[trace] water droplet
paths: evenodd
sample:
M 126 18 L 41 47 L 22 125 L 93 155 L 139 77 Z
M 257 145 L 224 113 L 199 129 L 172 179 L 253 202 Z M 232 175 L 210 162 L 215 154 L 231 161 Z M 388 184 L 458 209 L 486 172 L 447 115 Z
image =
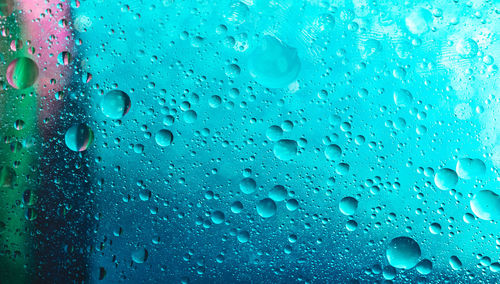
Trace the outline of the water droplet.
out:
M 424 33 L 428 31 L 429 30 L 429 26 L 432 22 L 432 16 L 431 12 L 423 8 L 416 8 L 418 9 L 414 9 L 405 19 L 405 22 L 406 26 L 411 33 L 419 35 Z
M 286 208 L 290 211 L 294 211 L 298 209 L 299 205 L 298 201 L 295 199 L 291 199 L 287 200 L 286 204 Z
M 449 260 L 449 263 L 453 270 L 460 270 L 462 267 L 462 263 L 458 257 L 456 256 L 451 256 Z
M 393 95 L 394 101 L 397 106 L 406 107 L 410 105 L 413 99 L 411 92 L 405 89 L 399 89 L 393 92 L 395 93 Z
M 382 273 L 385 280 L 391 280 L 395 278 L 397 273 L 396 269 L 393 267 L 389 265 L 384 267 Z
M 330 160 L 339 160 L 341 156 L 342 152 L 341 148 L 337 145 L 336 144 L 332 144 L 327 146 L 324 153 L 327 159 Z
M 275 185 L 270 191 L 268 195 L 268 197 L 277 202 L 284 201 L 287 196 L 287 191 L 284 186 L 280 185 Z
M 257 204 L 257 212 L 261 217 L 265 218 L 269 218 L 275 215 L 277 210 L 276 204 L 273 200 L 269 198 L 267 198 L 260 200 Z
M 339 204 L 339 209 L 342 214 L 347 215 L 351 215 L 355 214 L 356 211 L 358 206 L 358 200 L 353 197 L 346 197 L 342 198 Z
M 269 88 L 281 88 L 286 87 L 294 81 L 300 72 L 301 67 L 301 63 L 297 53 L 297 50 L 285 44 L 276 38 L 271 36 L 264 36 L 260 43 L 250 56 L 248 63 L 248 68 L 251 76 L 260 84 Z
M 94 134 L 91 128 L 85 124 L 81 123 L 74 125 L 68 129 L 65 135 L 65 141 L 66 145 L 70 150 L 75 151 L 85 151 L 88 147 L 92 145 L 94 138 Z
M 273 150 L 274 154 L 278 159 L 286 161 L 293 159 L 297 155 L 298 145 L 296 141 L 295 140 L 283 139 L 282 139 L 275 143 Z
M 500 219 L 500 196 L 493 192 L 489 190 L 482 190 L 476 193 L 475 193 L 470 203 L 471 208 L 474 214 L 479 218 L 485 220 Z
M 72 60 L 72 57 L 70 53 L 66 51 L 64 51 L 59 54 L 57 60 L 58 58 L 58 63 L 61 65 L 65 65 L 65 66 L 70 64 Z
M 161 129 L 163 130 L 158 131 L 155 137 L 155 140 L 158 145 L 162 147 L 165 147 L 171 145 L 173 141 L 173 135 L 171 131 L 165 129 Z
M 245 243 L 249 241 L 250 235 L 248 231 L 242 230 L 238 232 L 237 236 L 237 240 L 241 243 Z
M 136 263 L 143 263 L 147 260 L 148 256 L 148 251 L 144 248 L 141 247 L 134 250 L 131 254 L 132 260 Z
M 31 59 L 26 57 L 20 57 L 15 59 L 8 65 L 6 73 L 7 80 L 9 84 L 13 87 L 17 89 L 24 89 L 29 87 L 33 85 L 37 79 L 39 72 L 37 64 Z
M 423 259 L 417 264 L 416 269 L 420 274 L 425 275 L 426 275 L 432 272 L 433 265 L 431 261 L 427 259 Z
M 237 214 L 241 212 L 243 209 L 243 205 L 240 201 L 236 201 L 231 204 L 231 210 L 232 212 Z
M 357 222 L 353 220 L 348 220 L 350 221 L 347 221 L 346 225 L 346 229 L 351 232 L 356 230 L 358 226 Z
M 390 242 L 386 251 L 386 256 L 388 260 L 389 264 L 396 268 L 405 269 L 410 269 L 416 265 L 421 255 L 421 251 L 419 246 L 417 242 L 411 238 L 403 236 L 395 238 Z
M 251 194 L 251 193 L 255 192 L 257 185 L 254 179 L 250 178 L 245 178 L 241 180 L 239 186 L 241 191 L 246 194 Z
M 183 119 L 186 123 L 190 124 L 195 122 L 197 118 L 197 114 L 196 112 L 192 110 L 187 110 L 183 115 Z
M 458 160 L 456 167 L 456 172 L 460 178 L 468 180 L 471 179 L 482 176 L 485 172 L 486 171 L 486 167 L 483 161 L 479 159 L 462 158 Z
M 131 106 L 131 102 L 129 96 L 125 92 L 118 90 L 112 90 L 107 93 L 103 98 L 101 102 L 101 109 L 105 116 L 109 117 L 113 119 L 120 119 L 127 114 Z
M 433 234 L 439 234 L 441 231 L 441 225 L 438 223 L 432 223 L 429 227 L 429 231 Z
M 274 125 L 273 125 L 269 127 L 266 132 L 266 136 L 269 140 L 273 141 L 277 141 L 281 138 L 283 134 L 283 130 L 280 126 Z
M 223 212 L 219 211 L 216 211 L 212 212 L 211 216 L 210 216 L 213 223 L 216 224 L 220 224 L 224 222 L 225 220 L 225 216 Z
M 458 177 L 457 173 L 453 170 L 448 168 L 444 168 L 437 171 L 434 177 L 434 181 L 437 187 L 442 190 L 449 190 L 454 188 L 458 181 Z
M 471 58 L 475 56 L 478 52 L 478 46 L 476 42 L 472 39 L 468 38 L 469 39 L 462 39 L 458 42 L 456 46 L 456 50 L 459 55 L 464 58 Z

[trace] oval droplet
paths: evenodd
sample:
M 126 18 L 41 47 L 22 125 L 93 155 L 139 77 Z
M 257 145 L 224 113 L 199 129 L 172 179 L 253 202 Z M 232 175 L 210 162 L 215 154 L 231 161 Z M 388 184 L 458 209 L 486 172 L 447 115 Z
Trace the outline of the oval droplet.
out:
M 131 105 L 131 101 L 129 97 L 125 92 L 118 90 L 111 90 L 104 96 L 101 102 L 101 109 L 104 115 L 110 118 L 115 119 L 120 119 L 127 114 L 130 109 Z
M 94 139 L 94 135 L 92 129 L 85 124 L 82 123 L 74 125 L 68 129 L 65 135 L 65 143 L 68 148 L 73 151 L 80 151 L 78 152 L 84 151 L 92 144 Z
M 9 84 L 13 87 L 17 89 L 24 89 L 29 87 L 33 85 L 37 79 L 39 74 L 38 66 L 32 59 L 25 57 L 20 57 L 15 59 L 8 65 L 6 73 L 7 80 Z

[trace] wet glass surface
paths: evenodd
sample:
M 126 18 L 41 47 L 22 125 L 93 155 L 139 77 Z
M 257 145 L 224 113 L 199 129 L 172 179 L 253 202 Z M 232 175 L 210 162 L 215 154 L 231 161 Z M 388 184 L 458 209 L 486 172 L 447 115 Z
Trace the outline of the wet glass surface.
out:
M 88 0 L 0 0 L 0 127 L 3 141 L 0 145 L 0 283 L 495 283 L 500 281 L 500 96 L 498 91 L 499 23 L 500 5 L 495 1 L 352 1 L 274 0 L 211 1 L 149 0 L 120 1 Z

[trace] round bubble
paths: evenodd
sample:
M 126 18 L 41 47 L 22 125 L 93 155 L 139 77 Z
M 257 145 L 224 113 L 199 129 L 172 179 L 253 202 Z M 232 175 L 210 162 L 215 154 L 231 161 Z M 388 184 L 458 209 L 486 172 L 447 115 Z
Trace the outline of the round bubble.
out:
M 244 3 L 240 1 L 236 1 L 232 3 L 228 9 L 224 9 L 223 16 L 228 22 L 235 25 L 239 25 L 245 22 L 246 19 L 249 13 L 249 9 L 247 5 Z
M 243 209 L 243 205 L 240 201 L 236 201 L 231 204 L 231 210 L 232 212 L 237 214 L 241 212 Z
M 385 280 L 391 280 L 395 278 L 397 273 L 396 269 L 394 267 L 390 266 L 385 266 L 383 269 L 382 273 Z
M 277 202 L 285 200 L 285 197 L 286 199 L 288 193 L 284 186 L 280 185 L 276 185 L 269 191 L 268 196 L 268 197 Z
M 130 109 L 131 105 L 131 101 L 129 97 L 125 92 L 118 90 L 112 90 L 107 93 L 103 98 L 101 102 L 101 109 L 104 115 L 110 118 L 115 119 L 120 119 L 127 114 Z
M 498 272 L 500 272 L 500 263 L 498 262 L 493 262 L 495 263 L 491 263 L 490 268 L 491 271 L 495 273 Z
M 479 159 L 462 158 L 458 160 L 456 167 L 456 171 L 459 177 L 467 180 L 482 176 L 486 171 L 486 167 L 483 161 Z
M 188 123 L 190 124 L 195 122 L 197 118 L 197 114 L 196 112 L 192 110 L 188 110 L 183 114 L 183 118 L 184 122 Z
M 420 274 L 425 275 L 426 275 L 432 272 L 433 265 L 431 261 L 427 259 L 423 259 L 417 264 L 416 269 Z
M 453 170 L 448 168 L 444 168 L 439 170 L 435 173 L 434 180 L 434 181 L 437 187 L 442 190 L 449 190 L 454 188 L 458 181 L 458 177 L 457 173 Z
M 144 248 L 141 247 L 134 250 L 131 254 L 132 260 L 136 263 L 143 263 L 147 260 L 148 256 L 148 251 Z
M 92 129 L 85 124 L 81 123 L 82 124 L 77 124 L 72 126 L 66 131 L 65 138 L 65 143 L 68 148 L 73 151 L 80 151 L 78 152 L 84 151 L 92 144 L 94 139 L 94 135 Z
M 476 216 L 481 219 L 486 220 L 500 219 L 500 196 L 493 192 L 489 190 L 481 190 L 475 194 L 470 202 L 471 209 Z
M 269 218 L 275 215 L 277 210 L 277 208 L 276 204 L 273 200 L 269 198 L 267 198 L 260 200 L 257 204 L 257 212 L 261 217 L 265 218 Z
M 349 172 L 350 168 L 349 164 L 345 163 L 338 163 L 335 168 L 335 172 L 340 175 L 345 175 Z
M 296 141 L 294 140 L 284 139 L 282 139 L 275 143 L 273 150 L 273 152 L 276 157 L 277 158 L 281 160 L 286 161 L 293 159 L 297 154 L 298 149 L 298 145 Z
M 347 215 L 351 215 L 355 214 L 356 211 L 358 206 L 358 200 L 353 197 L 346 197 L 342 198 L 339 204 L 339 209 L 342 214 Z
M 327 159 L 330 160 L 336 160 L 340 159 L 342 152 L 341 148 L 337 145 L 336 144 L 332 144 L 328 146 L 327 146 L 324 153 Z
M 388 260 L 389 264 L 396 268 L 404 269 L 408 269 L 412 268 L 417 264 L 419 259 L 421 255 L 421 251 L 419 246 L 417 242 L 411 238 L 402 236 L 395 238 L 390 242 L 388 247 L 386 251 L 386 256 Z
M 223 212 L 219 211 L 216 211 L 212 212 L 211 216 L 210 216 L 213 223 L 216 224 L 220 224 L 224 222 L 225 220 L 225 216 Z
M 397 106 L 405 107 L 410 105 L 413 99 L 411 92 L 405 89 L 399 89 L 395 91 L 394 92 L 393 97 L 394 101 Z
M 250 178 L 245 178 L 241 180 L 239 186 L 241 191 L 246 194 L 251 194 L 251 193 L 255 192 L 257 185 L 254 179 Z
M 301 69 L 301 63 L 297 53 L 297 50 L 285 44 L 278 39 L 274 37 L 266 35 L 254 51 L 250 55 L 248 63 L 248 69 L 252 77 L 260 84 L 269 88 L 281 88 L 286 87 L 296 79 Z
M 473 39 L 467 38 L 469 39 L 462 39 L 458 42 L 456 46 L 456 50 L 459 55 L 464 58 L 471 58 L 475 56 L 478 52 L 478 45 Z
M 432 223 L 429 227 L 429 231 L 433 234 L 439 234 L 441 231 L 441 225 L 438 223 Z
M 36 81 L 38 77 L 39 73 L 38 67 L 36 63 L 32 59 L 25 57 L 20 57 L 15 59 L 8 65 L 6 73 L 7 80 L 9 84 L 13 87 L 17 89 L 24 89 L 29 87 L 33 85 Z
M 283 134 L 283 130 L 280 126 L 274 125 L 272 125 L 267 129 L 266 134 L 267 138 L 272 141 L 277 141 L 281 138 Z
M 349 220 L 346 224 L 346 229 L 351 232 L 356 230 L 358 226 L 357 222 L 353 220 Z
M 165 129 L 161 129 L 163 130 L 158 131 L 155 137 L 155 140 L 158 145 L 162 147 L 165 147 L 171 145 L 173 141 L 173 135 L 171 131 Z
M 238 232 L 237 236 L 237 240 L 241 243 L 245 243 L 249 241 L 250 235 L 248 231 L 242 230 Z
M 405 22 L 406 26 L 411 33 L 416 34 L 422 34 L 428 31 L 433 17 L 431 13 L 431 12 L 426 9 L 422 8 L 418 8 L 414 10 L 405 18 Z

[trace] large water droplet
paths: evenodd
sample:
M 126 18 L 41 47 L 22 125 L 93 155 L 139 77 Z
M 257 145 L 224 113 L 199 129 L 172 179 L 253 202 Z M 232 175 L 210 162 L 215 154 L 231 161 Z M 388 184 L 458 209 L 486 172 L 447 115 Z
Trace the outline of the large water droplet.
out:
M 427 259 L 423 259 L 417 264 L 416 269 L 420 274 L 425 275 L 426 275 L 432 272 L 433 265 L 431 261 Z
M 405 107 L 410 105 L 413 99 L 411 92 L 405 89 L 399 89 L 395 91 L 394 92 L 393 97 L 394 101 L 397 106 Z
M 346 197 L 342 198 L 339 204 L 339 209 L 343 215 L 352 215 L 356 212 L 358 205 L 358 200 L 353 197 Z
M 482 176 L 485 172 L 486 171 L 486 167 L 483 161 L 479 159 L 462 158 L 458 160 L 456 167 L 456 171 L 459 177 L 467 180 Z
M 389 263 L 396 268 L 405 269 L 410 269 L 416 265 L 421 255 L 421 251 L 419 246 L 417 242 L 411 238 L 402 236 L 395 238 L 390 242 L 388 247 L 386 251 L 386 256 Z
M 7 80 L 11 86 L 17 89 L 24 89 L 29 87 L 33 85 L 37 79 L 39 73 L 37 64 L 31 59 L 26 57 L 20 57 L 15 59 L 8 65 L 6 73 Z
M 287 196 L 287 191 L 284 186 L 280 185 L 277 185 L 273 187 L 268 194 L 268 197 L 277 202 L 285 200 L 285 199 Z
M 476 42 L 472 39 L 468 38 L 469 39 L 462 39 L 458 42 L 456 46 L 456 50 L 459 55 L 464 58 L 471 58 L 475 56 L 478 52 L 478 46 Z
M 324 153 L 327 159 L 330 160 L 339 160 L 341 156 L 342 152 L 341 148 L 338 145 L 334 144 L 330 144 L 332 145 L 327 146 Z
M 460 270 L 462 267 L 462 263 L 458 257 L 456 256 L 451 256 L 449 260 L 449 263 L 453 270 Z
M 267 198 L 260 200 L 257 204 L 257 211 L 260 216 L 264 218 L 269 218 L 275 215 L 277 209 L 276 204 L 273 200 L 269 198 Z
M 245 178 L 241 180 L 239 186 L 241 191 L 246 194 L 250 194 L 256 191 L 256 185 L 257 187 L 255 180 L 251 178 Z
M 225 220 L 225 216 L 223 212 L 219 211 L 216 211 L 212 212 L 211 216 L 210 216 L 213 223 L 216 224 L 220 224 L 224 222 Z
M 442 190 L 449 190 L 454 188 L 458 181 L 458 177 L 457 173 L 453 170 L 448 168 L 444 168 L 437 171 L 434 177 L 434 181 L 437 187 Z
M 282 139 L 275 143 L 273 150 L 274 154 L 278 159 L 286 161 L 293 159 L 297 154 L 298 143 L 294 140 L 284 139 Z
M 120 119 L 127 114 L 131 106 L 131 102 L 129 96 L 125 92 L 118 90 L 112 90 L 107 93 L 103 98 L 101 102 L 101 109 L 104 115 L 113 119 Z
M 158 131 L 155 137 L 155 140 L 158 145 L 162 147 L 165 147 L 171 145 L 173 141 L 173 135 L 171 131 L 165 129 L 161 129 L 163 130 Z
M 141 247 L 134 250 L 131 254 L 132 260 L 136 263 L 143 263 L 147 260 L 148 256 L 148 251 L 144 248 Z
M 411 33 L 416 34 L 421 34 L 426 32 L 429 30 L 429 26 L 432 22 L 432 17 L 433 19 L 431 12 L 423 8 L 418 8 L 414 10 L 405 18 L 405 22 L 406 26 Z
M 94 135 L 92 129 L 85 124 L 82 123 L 74 125 L 68 129 L 65 135 L 65 141 L 66 145 L 70 150 L 75 151 L 85 151 L 92 143 L 94 139 Z
M 485 220 L 500 219 L 500 196 L 493 192 L 489 190 L 481 190 L 475 194 L 470 202 L 470 205 L 473 212 L 478 218 Z
M 249 57 L 248 66 L 250 74 L 256 81 L 266 87 L 273 88 L 281 88 L 286 87 L 294 81 L 300 72 L 301 67 L 301 63 L 297 53 L 297 50 L 285 44 L 276 38 L 271 36 L 265 36 Z

